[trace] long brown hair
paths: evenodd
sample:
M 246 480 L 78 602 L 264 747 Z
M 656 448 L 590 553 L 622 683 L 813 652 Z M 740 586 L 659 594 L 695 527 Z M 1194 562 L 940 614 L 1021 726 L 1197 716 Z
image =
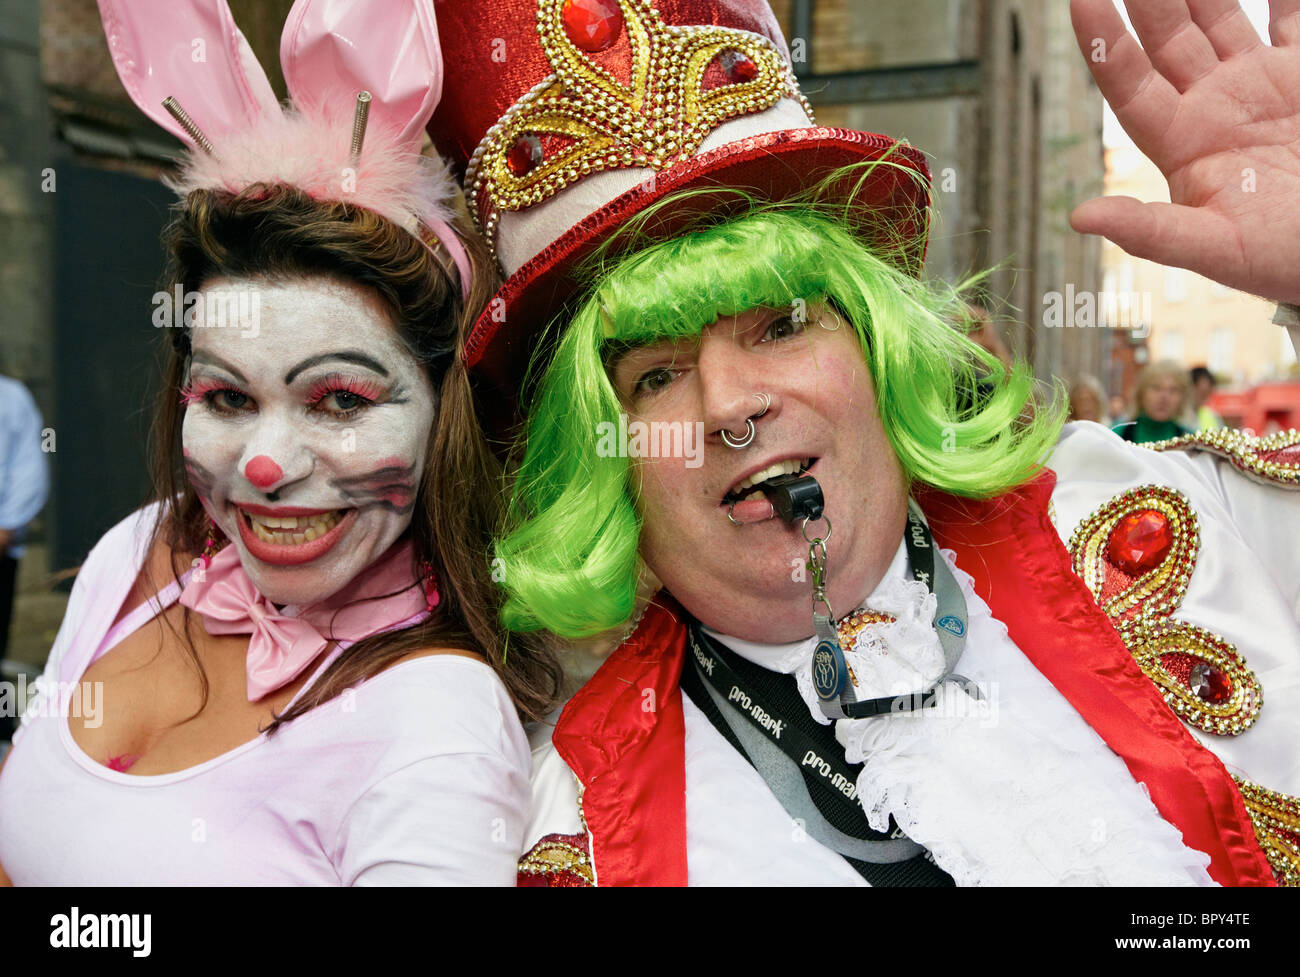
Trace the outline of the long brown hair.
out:
M 163 235 L 168 253 L 166 287 L 195 292 L 217 277 L 278 279 L 324 275 L 370 287 L 382 298 L 403 341 L 427 371 L 438 396 L 438 412 L 430 432 L 426 463 L 409 530 L 418 560 L 427 560 L 438 574 L 441 600 L 436 614 L 411 628 L 363 639 L 344 651 L 300 697 L 269 726 L 268 733 L 376 674 L 411 652 L 445 647 L 477 652 L 498 672 L 522 717 L 540 719 L 551 709 L 560 688 L 561 672 L 548 638 L 515 635 L 508 638 L 499 621 L 500 592 L 487 556 L 502 513 L 501 471 L 478 426 L 467 372 L 458 354 L 462 336 L 491 296 L 497 280 L 484 247 L 459 217 L 455 222 L 476 273 L 467 301 L 425 245 L 381 216 L 343 203 L 317 201 L 288 186 L 252 186 L 238 194 L 209 190 L 192 191 L 180 205 Z M 151 540 L 186 560 L 203 550 L 209 526 L 208 516 L 184 472 L 181 439 L 184 410 L 179 394 L 187 374 L 191 340 L 186 329 L 168 329 L 163 380 L 155 407 L 151 464 L 155 500 L 173 505 L 160 505 Z M 210 686 L 188 632 L 188 608 L 182 641 L 200 676 L 204 709 Z

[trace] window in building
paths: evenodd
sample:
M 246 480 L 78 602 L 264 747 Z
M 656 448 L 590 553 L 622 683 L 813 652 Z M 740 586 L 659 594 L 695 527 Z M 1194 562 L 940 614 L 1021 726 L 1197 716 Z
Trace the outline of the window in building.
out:
M 1134 268 L 1131 261 L 1126 261 L 1121 265 L 1120 272 L 1120 291 L 1127 294 L 1131 294 L 1134 290 Z
M 1163 285 L 1164 299 L 1170 302 L 1177 302 L 1187 300 L 1187 280 L 1188 274 L 1184 269 L 1178 268 L 1166 267 L 1164 271 Z
M 1184 356 L 1184 337 L 1181 331 L 1168 331 L 1161 334 L 1159 345 L 1161 359 L 1171 359 L 1182 362 Z
M 1211 372 L 1229 374 L 1233 372 L 1234 334 L 1230 327 L 1218 327 L 1213 330 L 1210 337 L 1208 366 Z

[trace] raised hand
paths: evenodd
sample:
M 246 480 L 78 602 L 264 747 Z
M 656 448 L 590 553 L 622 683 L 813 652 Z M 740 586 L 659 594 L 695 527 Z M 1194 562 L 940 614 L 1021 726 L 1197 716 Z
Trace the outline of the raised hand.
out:
M 1111 0 L 1070 0 L 1075 34 L 1100 89 L 1135 144 L 1158 166 L 1168 181 L 1171 203 L 1142 203 L 1130 197 L 1101 197 L 1082 204 L 1072 213 L 1071 224 L 1079 232 L 1105 235 L 1130 254 L 1164 264 L 1184 267 L 1235 288 L 1278 301 L 1300 304 L 1300 0 L 1269 0 L 1271 47 L 1260 40 L 1235 0 L 1125 0 L 1139 42 L 1127 31 Z

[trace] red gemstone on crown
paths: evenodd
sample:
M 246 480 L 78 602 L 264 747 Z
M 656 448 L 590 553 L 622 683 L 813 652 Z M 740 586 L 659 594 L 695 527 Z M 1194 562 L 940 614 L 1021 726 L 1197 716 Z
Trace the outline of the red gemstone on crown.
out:
M 1221 704 L 1230 698 L 1232 691 L 1232 683 L 1227 674 L 1222 670 L 1206 663 L 1199 663 L 1191 669 L 1189 676 L 1189 684 L 1193 693 L 1203 701 L 1212 704 Z
M 526 133 L 518 137 L 507 152 L 506 163 L 512 174 L 517 177 L 523 177 L 534 169 L 543 161 L 543 149 L 541 140 L 536 134 Z
M 719 57 L 719 63 L 723 70 L 728 81 L 732 84 L 738 84 L 751 81 L 758 76 L 758 68 L 751 58 L 739 51 L 725 51 Z
M 568 37 L 578 48 L 589 53 L 600 52 L 612 46 L 617 40 L 623 28 L 624 18 L 616 0 L 565 0 L 561 13 L 561 19 Z
M 1172 543 L 1172 529 L 1168 519 L 1163 513 L 1153 510 L 1143 510 L 1125 516 L 1116 523 L 1109 536 L 1106 557 L 1109 562 L 1132 576 L 1139 576 L 1159 566 L 1167 554 Z

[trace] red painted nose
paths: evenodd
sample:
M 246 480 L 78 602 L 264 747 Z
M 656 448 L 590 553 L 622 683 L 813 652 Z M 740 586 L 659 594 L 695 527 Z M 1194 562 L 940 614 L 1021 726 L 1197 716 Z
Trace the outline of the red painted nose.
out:
M 266 489 L 280 481 L 284 477 L 281 469 L 272 459 L 265 455 L 260 455 L 250 459 L 245 468 L 245 474 L 250 483 L 260 489 Z

